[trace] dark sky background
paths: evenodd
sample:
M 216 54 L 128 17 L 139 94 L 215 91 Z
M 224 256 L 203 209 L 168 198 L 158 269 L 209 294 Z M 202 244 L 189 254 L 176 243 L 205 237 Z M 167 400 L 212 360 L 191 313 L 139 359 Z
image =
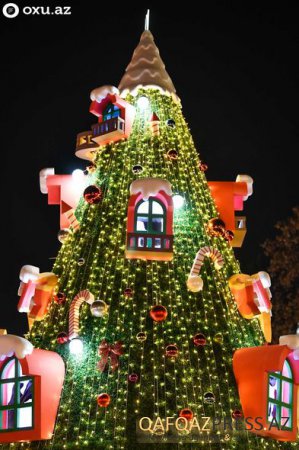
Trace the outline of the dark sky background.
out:
M 276 7 L 250 2 L 199 2 L 195 13 L 191 2 L 184 1 L 178 8 L 171 2 L 140 2 L 130 8 L 128 2 L 78 2 L 72 5 L 72 16 L 19 16 L 14 19 L 1 18 L 1 111 L 3 115 L 1 137 L 2 171 L 1 221 L 4 228 L 2 232 L 2 275 L 0 305 L 0 328 L 7 328 L 10 333 L 21 334 L 27 330 L 26 315 L 16 312 L 19 269 L 23 264 L 37 265 L 43 271 L 51 271 L 52 260 L 60 247 L 56 237 L 59 227 L 58 206 L 48 206 L 46 196 L 39 192 L 39 170 L 45 167 L 55 167 L 56 173 L 69 173 L 76 168 L 85 168 L 86 164 L 74 156 L 76 134 L 89 128 L 96 121 L 89 113 L 89 93 L 93 88 L 106 84 L 117 85 L 139 40 L 147 7 L 151 8 L 150 27 L 168 71 L 182 100 L 183 110 L 202 158 L 209 165 L 208 180 L 234 181 L 238 173 L 250 174 L 254 180 L 254 195 L 245 203 L 248 231 L 243 248 L 236 251 L 244 273 L 253 273 L 268 266 L 260 245 L 265 239 L 274 235 L 274 223 L 290 215 L 292 207 L 298 204 L 298 179 L 297 156 L 299 140 L 297 120 L 299 103 L 297 62 L 298 56 L 298 12 L 290 1 Z M 19 5 L 66 5 L 74 2 L 28 2 Z

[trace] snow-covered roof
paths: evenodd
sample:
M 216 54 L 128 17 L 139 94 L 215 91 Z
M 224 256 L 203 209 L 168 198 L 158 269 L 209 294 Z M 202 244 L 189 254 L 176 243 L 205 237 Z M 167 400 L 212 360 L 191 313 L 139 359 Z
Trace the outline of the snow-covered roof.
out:
M 159 51 L 154 41 L 153 35 L 149 30 L 145 30 L 141 36 L 140 41 L 133 54 L 132 59 L 126 69 L 126 71 L 118 86 L 121 96 L 125 96 L 129 92 L 133 95 L 135 95 L 139 88 L 151 88 L 158 89 L 163 93 L 170 95 L 176 100 L 178 100 L 175 88 L 172 81 L 165 68 L 165 66 L 160 56 Z
M 159 178 L 140 178 L 142 179 L 135 180 L 131 183 L 130 190 L 130 194 L 133 195 L 141 193 L 144 200 L 148 200 L 149 196 L 156 196 L 159 191 L 164 191 L 167 195 L 171 196 L 172 194 L 171 184 L 166 180 Z
M 119 90 L 115 86 L 109 85 L 105 85 L 100 87 L 99 87 L 92 90 L 90 94 L 90 98 L 92 101 L 96 101 L 99 103 L 109 94 L 115 95 L 114 94 L 118 95 L 119 94 Z

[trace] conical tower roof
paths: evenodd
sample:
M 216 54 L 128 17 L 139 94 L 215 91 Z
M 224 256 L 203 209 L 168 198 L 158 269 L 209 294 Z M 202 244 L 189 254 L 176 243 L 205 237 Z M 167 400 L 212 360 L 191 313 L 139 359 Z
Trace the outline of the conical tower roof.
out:
M 172 96 L 177 100 L 176 91 L 172 81 L 165 68 L 165 66 L 160 56 L 159 50 L 155 44 L 153 36 L 149 30 L 145 30 L 141 36 L 140 41 L 133 54 L 132 59 L 126 69 L 126 71 L 119 84 L 120 95 L 124 96 L 129 92 L 134 95 L 140 87 L 158 89 L 162 92 Z

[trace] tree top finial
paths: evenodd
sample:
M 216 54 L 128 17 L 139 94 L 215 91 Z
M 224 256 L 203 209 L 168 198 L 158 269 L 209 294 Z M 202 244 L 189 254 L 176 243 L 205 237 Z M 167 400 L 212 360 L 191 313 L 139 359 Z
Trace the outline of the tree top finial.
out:
M 150 11 L 148 8 L 147 11 L 145 18 L 145 25 L 144 29 L 145 31 L 149 30 L 149 23 L 150 15 Z

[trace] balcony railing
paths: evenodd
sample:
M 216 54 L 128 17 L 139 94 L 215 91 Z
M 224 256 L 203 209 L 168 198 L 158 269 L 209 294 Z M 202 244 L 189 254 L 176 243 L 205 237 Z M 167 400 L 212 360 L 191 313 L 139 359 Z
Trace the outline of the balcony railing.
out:
M 152 234 L 132 233 L 128 233 L 127 238 L 127 250 L 137 250 L 161 252 L 173 252 L 173 235 Z
M 85 131 L 78 134 L 77 133 L 76 151 L 89 148 L 92 149 L 94 149 L 98 147 L 98 145 L 93 141 L 92 140 L 92 132 L 90 129 L 89 131 Z
M 124 120 L 120 117 L 116 117 L 111 119 L 110 119 L 103 122 L 92 125 L 92 133 L 93 137 L 101 136 L 110 133 L 117 131 L 122 134 L 124 134 Z

